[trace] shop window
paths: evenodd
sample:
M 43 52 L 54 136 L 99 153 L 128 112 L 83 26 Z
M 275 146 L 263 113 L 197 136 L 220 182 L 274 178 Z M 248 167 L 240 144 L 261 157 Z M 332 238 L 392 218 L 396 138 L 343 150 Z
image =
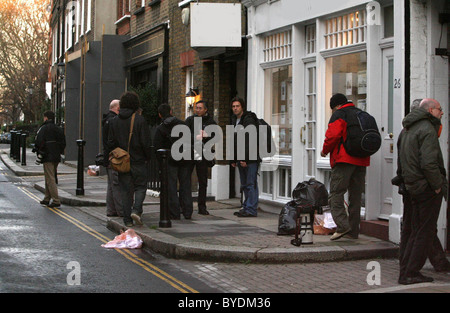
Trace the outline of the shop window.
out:
M 280 60 L 290 58 L 292 57 L 292 33 L 289 29 L 289 31 L 282 32 L 265 37 L 264 42 L 264 47 L 263 51 L 264 55 L 264 62 L 268 62 Z
M 305 37 L 305 42 L 306 54 L 312 54 L 316 52 L 316 25 L 314 24 L 312 25 L 310 25 L 306 26 L 305 31 L 306 32 Z
M 279 125 L 279 155 L 291 155 L 292 151 L 292 65 L 279 67 L 266 69 L 265 72 L 265 106 L 264 119 L 271 125 Z
M 327 58 L 326 61 L 326 87 L 326 94 L 325 99 L 330 99 L 333 94 L 338 93 L 342 93 L 358 107 L 363 110 L 366 110 L 367 75 L 366 77 L 367 65 L 367 55 L 365 51 L 363 52 L 355 53 Z M 326 103 L 326 121 L 328 121 L 331 115 L 331 110 L 329 107 L 329 103 Z
M 329 49 L 351 45 L 365 42 L 366 30 L 366 10 L 361 10 L 329 19 L 325 21 L 325 48 Z

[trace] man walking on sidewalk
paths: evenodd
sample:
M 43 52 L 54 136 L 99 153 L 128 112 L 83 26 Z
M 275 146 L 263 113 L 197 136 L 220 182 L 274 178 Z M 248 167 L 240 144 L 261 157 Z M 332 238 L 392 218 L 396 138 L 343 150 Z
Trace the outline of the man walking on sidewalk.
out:
M 119 173 L 119 183 L 121 191 L 123 208 L 123 219 L 126 226 L 129 227 L 133 226 L 133 221 L 138 225 L 142 225 L 141 217 L 143 210 L 142 206 L 145 199 L 147 186 L 147 163 L 150 159 L 151 155 L 150 131 L 147 123 L 143 116 L 138 113 L 140 103 L 137 94 L 133 92 L 126 92 L 121 96 L 120 103 L 120 110 L 117 118 L 112 119 L 109 129 L 108 142 L 108 149 L 111 151 L 118 147 L 129 152 L 131 170 L 127 173 Z M 134 115 L 134 122 L 132 130 L 131 140 L 129 139 L 131 122 Z
M 44 114 L 44 123 L 37 132 L 35 143 L 35 148 L 38 154 L 42 155 L 41 163 L 43 163 L 45 179 L 45 194 L 44 198 L 40 203 L 53 208 L 56 207 L 60 207 L 61 203 L 58 194 L 58 190 L 56 184 L 57 167 L 61 159 L 61 155 L 64 151 L 66 145 L 65 136 L 62 129 L 54 124 L 55 114 L 51 111 L 46 111 Z
M 423 276 L 420 272 L 434 245 L 434 241 L 438 240 L 436 235 L 437 229 L 437 222 L 443 197 L 447 198 L 447 192 L 448 186 L 439 139 L 441 129 L 441 120 L 443 113 L 440 103 L 434 99 L 423 99 L 418 109 L 412 110 L 403 120 L 403 128 L 399 151 L 401 167 L 401 173 L 406 189 L 410 196 L 412 205 L 411 232 L 403 254 L 404 271 L 399 279 L 399 284 L 410 284 L 433 281 L 434 278 Z
M 118 172 L 113 169 L 109 164 L 109 152 L 107 144 L 108 140 L 109 129 L 112 119 L 118 115 L 120 107 L 120 100 L 115 99 L 110 103 L 109 112 L 105 114 L 102 122 L 102 134 L 103 146 L 104 164 L 107 174 L 107 184 L 106 207 L 106 212 L 107 216 L 123 216 L 122 201 L 120 188 L 119 183 Z
M 357 157 L 349 155 L 343 145 L 347 135 L 347 115 L 348 109 L 355 107 L 352 102 L 347 100 L 346 96 L 338 93 L 332 96 L 330 100 L 330 106 L 333 112 L 328 125 L 321 155 L 323 157 L 330 153 L 331 176 L 330 187 L 330 206 L 333 219 L 337 226 L 336 232 L 330 238 L 330 240 L 337 240 L 347 234 L 354 239 L 358 238 L 359 232 L 360 217 L 362 193 L 364 188 L 366 171 L 366 167 L 370 165 L 370 157 Z M 344 204 L 344 195 L 348 190 L 349 196 L 348 216 Z

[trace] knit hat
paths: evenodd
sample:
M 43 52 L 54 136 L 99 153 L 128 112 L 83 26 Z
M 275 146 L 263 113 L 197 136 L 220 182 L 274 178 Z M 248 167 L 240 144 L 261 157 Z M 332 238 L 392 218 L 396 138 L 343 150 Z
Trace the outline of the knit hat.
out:
M 333 95 L 330 100 L 330 105 L 331 109 L 333 109 L 337 106 L 339 105 L 346 104 L 348 101 L 345 95 L 344 95 L 340 93 L 336 93 L 338 94 Z

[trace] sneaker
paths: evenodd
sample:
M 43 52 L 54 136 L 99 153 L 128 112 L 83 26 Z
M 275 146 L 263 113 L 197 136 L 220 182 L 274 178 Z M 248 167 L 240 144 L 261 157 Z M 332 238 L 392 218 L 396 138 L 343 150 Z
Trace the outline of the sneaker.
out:
M 60 203 L 56 203 L 52 202 L 52 203 L 48 205 L 49 207 L 54 208 L 58 208 L 62 205 Z
M 39 204 L 45 205 L 49 205 L 50 202 L 45 200 L 43 200 L 39 202 L 41 203 Z
M 135 213 L 131 213 L 131 217 L 137 226 L 138 225 L 143 225 L 141 218 L 141 216 L 139 214 Z
M 341 233 L 337 232 L 334 233 L 330 238 L 330 240 L 337 240 L 341 238 L 352 230 L 349 230 L 351 229 L 347 230 Z

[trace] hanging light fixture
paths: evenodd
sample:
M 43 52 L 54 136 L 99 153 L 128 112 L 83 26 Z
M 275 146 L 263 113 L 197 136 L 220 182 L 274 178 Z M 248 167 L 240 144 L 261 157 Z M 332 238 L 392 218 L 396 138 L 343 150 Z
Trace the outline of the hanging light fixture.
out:
M 186 94 L 186 103 L 189 107 L 189 109 L 192 109 L 194 104 L 196 100 L 196 98 L 199 94 L 199 92 L 198 88 L 190 88 L 188 92 Z

